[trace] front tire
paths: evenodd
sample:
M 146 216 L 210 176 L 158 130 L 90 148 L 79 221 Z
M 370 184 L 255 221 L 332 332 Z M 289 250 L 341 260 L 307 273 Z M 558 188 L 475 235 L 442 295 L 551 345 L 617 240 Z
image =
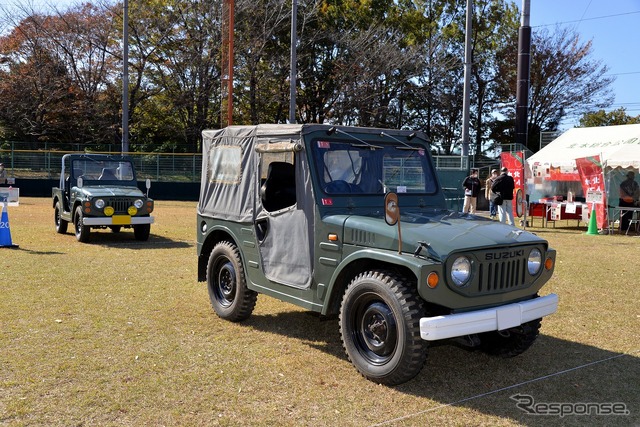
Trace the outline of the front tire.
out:
M 150 224 L 140 224 L 138 225 L 134 225 L 134 236 L 136 240 L 141 241 L 146 241 L 149 239 L 150 233 Z
M 54 211 L 54 218 L 56 230 L 57 233 L 61 234 L 65 234 L 67 231 L 68 226 L 68 222 L 65 220 L 61 218 L 62 208 L 60 202 L 61 201 L 56 201 L 56 203 Z
M 538 319 L 525 323 L 518 327 L 509 329 L 504 331 L 496 331 L 479 334 L 481 342 L 481 350 L 488 354 L 504 358 L 510 358 L 519 355 L 528 349 L 535 341 L 539 333 L 541 323 L 541 319 Z
M 83 224 L 83 219 L 82 206 L 77 206 L 74 217 L 75 234 L 77 241 L 84 243 L 88 243 L 90 239 L 90 227 Z
M 245 274 L 239 250 L 235 245 L 229 242 L 224 241 L 215 245 L 210 255 L 207 267 L 207 284 L 211 305 L 218 316 L 229 321 L 238 322 L 246 319 L 251 315 L 257 300 L 257 293 L 247 288 Z
M 425 311 L 421 298 L 417 295 L 415 283 L 397 274 L 384 271 L 371 271 L 360 274 L 349 285 L 343 297 L 339 319 L 341 338 L 348 358 L 359 372 L 367 379 L 385 385 L 397 385 L 410 380 L 418 374 L 426 361 L 427 345 L 421 338 L 419 322 Z

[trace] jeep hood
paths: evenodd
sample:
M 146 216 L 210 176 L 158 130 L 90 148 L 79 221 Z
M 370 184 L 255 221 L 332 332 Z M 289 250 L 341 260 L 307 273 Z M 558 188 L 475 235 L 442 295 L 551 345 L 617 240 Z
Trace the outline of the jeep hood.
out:
M 401 228 L 403 252 L 413 252 L 419 245 L 421 241 L 429 244 L 442 260 L 446 259 L 454 251 L 494 247 L 500 247 L 547 242 L 533 234 L 522 230 L 515 227 L 477 216 L 448 211 L 438 211 L 430 213 L 404 211 L 400 223 Z M 398 250 L 398 226 L 388 226 L 383 218 L 357 215 L 344 216 L 344 228 L 343 243 L 348 244 L 394 250 Z
M 81 188 L 77 187 L 73 188 L 88 197 L 144 197 L 143 192 L 139 188 L 131 186 L 84 186 Z

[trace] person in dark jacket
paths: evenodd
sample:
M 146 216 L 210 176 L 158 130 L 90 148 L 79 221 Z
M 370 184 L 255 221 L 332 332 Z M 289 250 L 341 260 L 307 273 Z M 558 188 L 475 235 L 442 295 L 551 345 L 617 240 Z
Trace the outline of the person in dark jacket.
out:
M 504 167 L 501 170 L 501 175 L 496 178 L 491 188 L 493 192 L 500 195 L 503 201 L 501 205 L 498 206 L 498 214 L 500 222 L 505 222 L 511 225 L 514 225 L 513 210 L 513 195 L 515 186 L 513 177 L 508 174 L 508 168 Z
M 465 195 L 463 209 L 463 213 L 469 213 L 474 214 L 476 210 L 477 202 L 477 198 L 480 192 L 481 188 L 481 183 L 478 177 L 478 169 L 471 169 L 471 173 L 470 176 L 466 177 L 462 184 L 464 191 Z

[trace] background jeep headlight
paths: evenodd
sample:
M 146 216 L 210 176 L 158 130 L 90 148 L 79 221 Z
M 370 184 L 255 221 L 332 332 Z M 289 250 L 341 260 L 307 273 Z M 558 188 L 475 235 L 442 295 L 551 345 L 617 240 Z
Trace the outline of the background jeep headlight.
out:
M 94 203 L 95 207 L 99 209 L 103 209 L 105 205 L 105 203 L 103 199 L 97 199 Z
M 464 286 L 468 281 L 471 275 L 471 263 L 469 259 L 465 257 L 459 257 L 453 262 L 450 275 L 453 282 L 458 286 Z
M 530 275 L 534 275 L 538 273 L 541 267 L 542 263 L 542 255 L 539 249 L 535 248 L 530 252 L 528 259 L 528 271 Z
M 137 209 L 141 209 L 142 208 L 144 204 L 143 200 L 139 199 L 137 199 L 136 201 L 135 199 L 134 205 Z

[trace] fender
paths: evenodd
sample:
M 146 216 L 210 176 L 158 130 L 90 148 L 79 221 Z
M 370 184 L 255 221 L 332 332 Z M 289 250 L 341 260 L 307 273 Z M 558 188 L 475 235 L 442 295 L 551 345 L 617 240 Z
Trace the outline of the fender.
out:
M 411 271 L 416 278 L 421 277 L 422 270 L 426 267 L 442 265 L 429 259 L 413 256 L 413 254 L 405 253 L 400 254 L 396 251 L 392 251 L 368 248 L 364 249 L 359 249 L 345 244 L 342 249 L 347 252 L 351 249 L 354 251 L 345 256 L 335 270 L 330 280 L 326 294 L 328 297 L 324 299 L 322 314 L 327 314 L 334 296 L 334 289 L 340 289 L 342 283 L 340 283 L 341 277 L 350 266 L 361 260 L 365 260 L 369 262 L 373 260 L 404 267 Z

